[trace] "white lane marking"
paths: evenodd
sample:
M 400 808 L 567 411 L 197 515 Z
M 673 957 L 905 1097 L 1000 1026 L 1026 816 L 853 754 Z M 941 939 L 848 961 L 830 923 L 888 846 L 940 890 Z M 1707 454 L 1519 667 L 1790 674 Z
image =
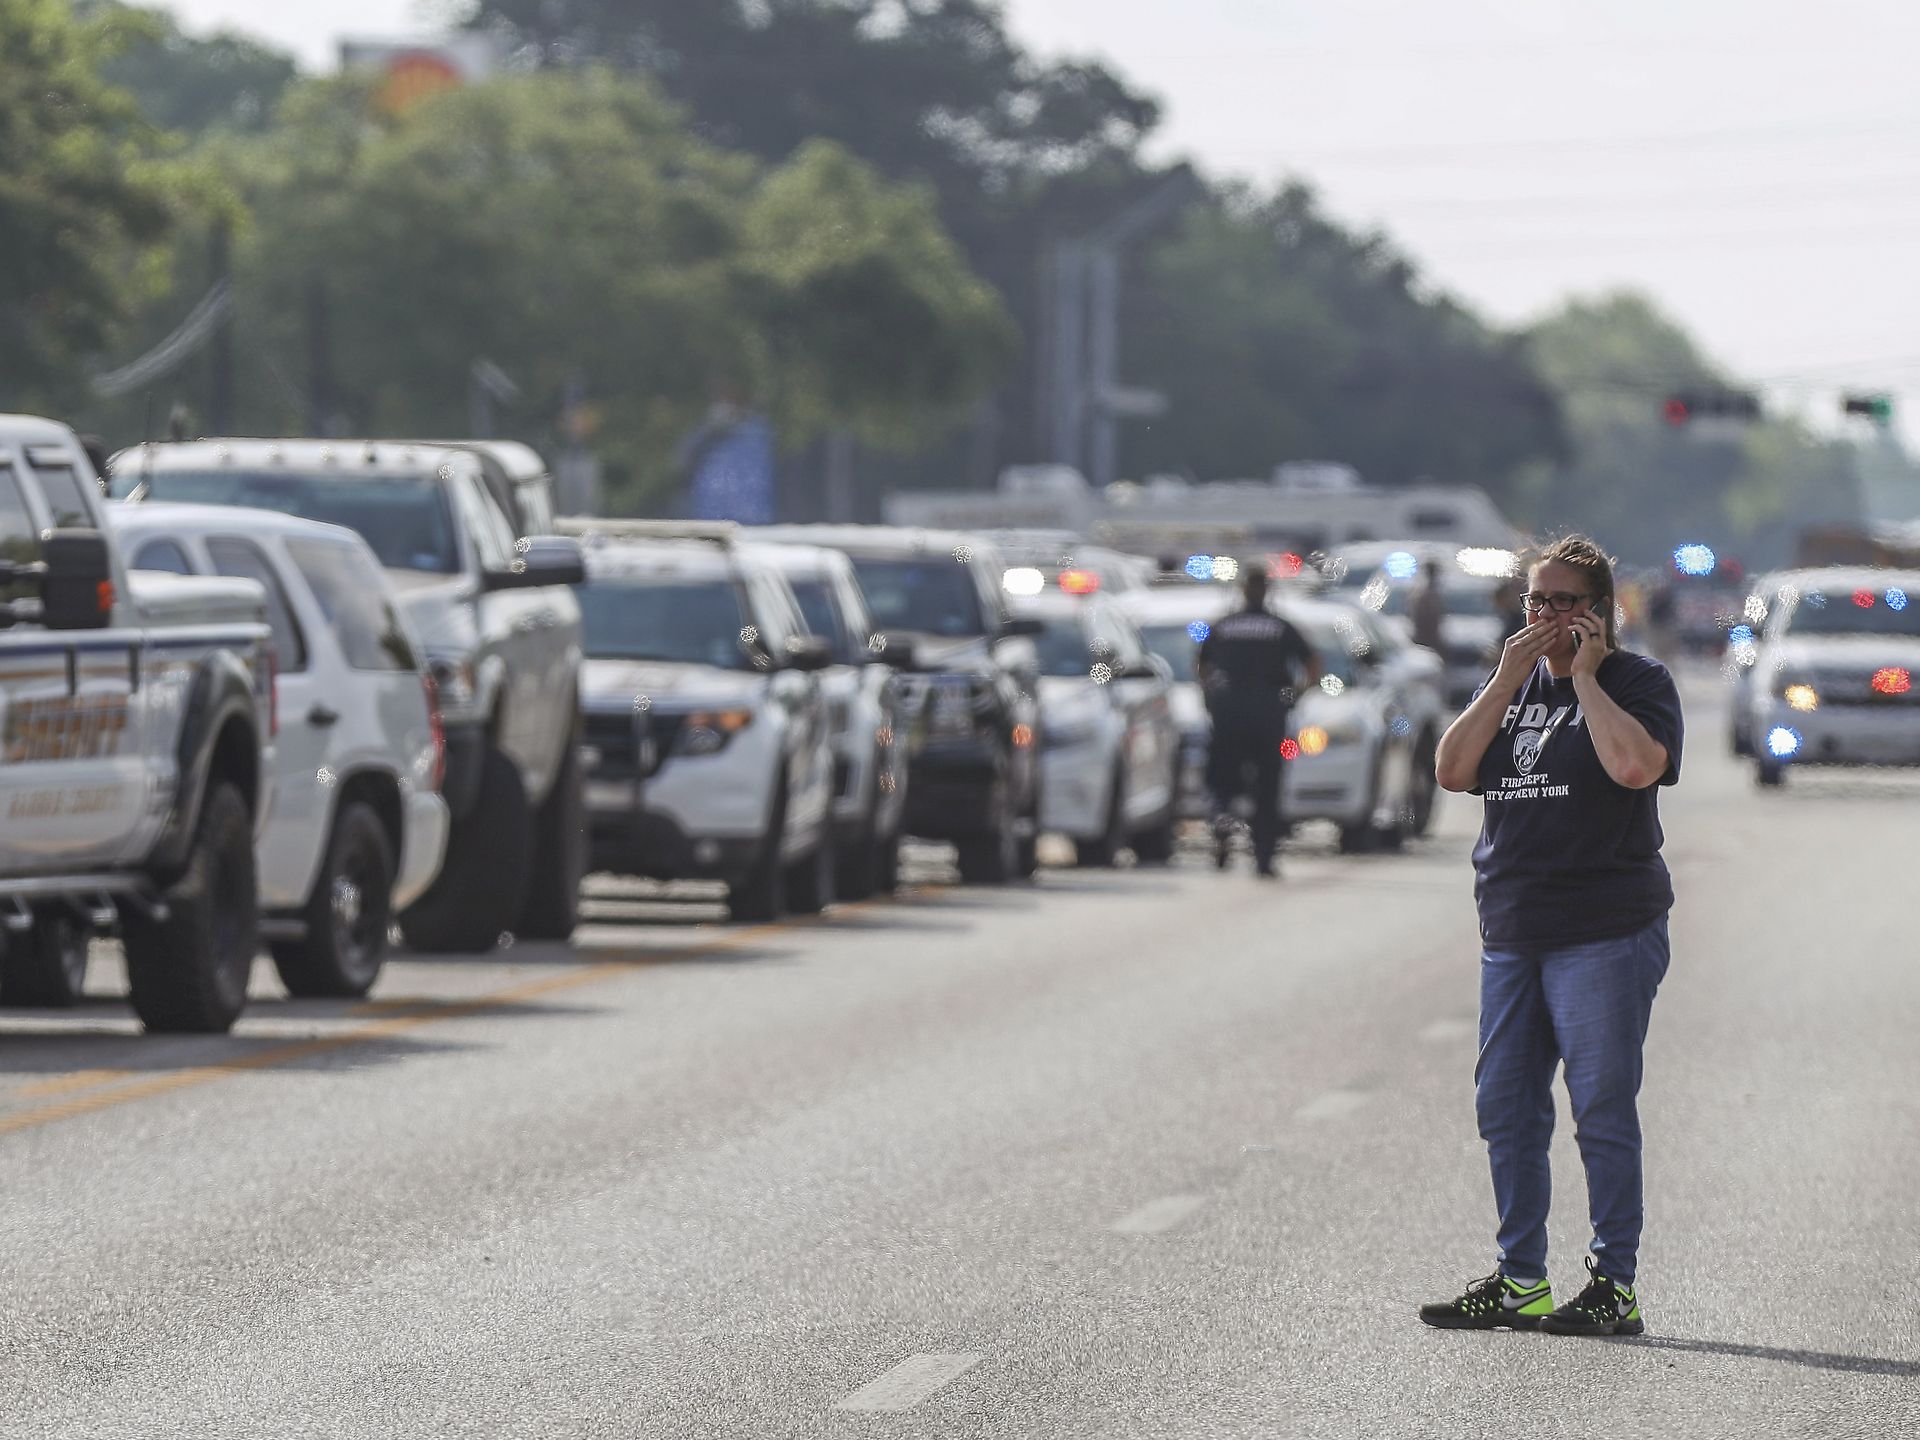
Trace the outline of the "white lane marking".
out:
M 1114 1222 L 1112 1230 L 1125 1234 L 1156 1234 L 1171 1228 L 1184 1220 L 1204 1203 L 1204 1197 L 1196 1195 L 1175 1195 L 1154 1200 Z
M 1419 1039 L 1429 1043 L 1445 1043 L 1473 1036 L 1478 1032 L 1475 1021 L 1456 1018 L 1444 1018 L 1433 1022 L 1420 1031 Z
M 1360 1092 L 1345 1090 L 1332 1090 L 1322 1094 L 1299 1108 L 1295 1113 L 1295 1119 L 1313 1121 L 1336 1118 L 1350 1113 L 1366 1105 L 1368 1097 Z
M 985 1358 L 981 1352 L 925 1353 L 910 1356 L 836 1403 L 835 1409 L 848 1411 L 895 1412 L 910 1409 L 936 1392 Z

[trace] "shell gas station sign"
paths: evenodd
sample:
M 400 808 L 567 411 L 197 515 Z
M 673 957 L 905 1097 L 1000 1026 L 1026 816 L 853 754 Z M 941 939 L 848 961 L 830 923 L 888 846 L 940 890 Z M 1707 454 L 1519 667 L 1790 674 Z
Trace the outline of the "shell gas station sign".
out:
M 380 41 L 344 41 L 341 46 L 342 70 L 376 76 L 373 94 L 376 107 L 387 115 L 400 116 L 431 97 L 486 78 L 496 69 L 499 57 L 494 42 L 484 36 L 458 36 L 415 43 Z

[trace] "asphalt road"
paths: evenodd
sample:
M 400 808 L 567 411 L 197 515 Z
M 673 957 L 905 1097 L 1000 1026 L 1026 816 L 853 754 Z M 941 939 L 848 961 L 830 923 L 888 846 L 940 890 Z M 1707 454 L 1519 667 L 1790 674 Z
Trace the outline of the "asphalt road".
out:
M 1303 831 L 1278 889 L 1186 859 L 1170 871 L 1048 872 L 1032 889 L 958 890 L 929 851 L 909 897 L 815 922 L 736 931 L 698 905 L 603 903 L 573 949 L 524 945 L 481 960 L 395 962 L 368 1006 L 286 1002 L 261 968 L 258 1003 L 231 1039 L 138 1039 L 103 959 L 88 1007 L 0 1020 L 0 1436 L 1020 1436 L 1904 1436 L 1920 1433 L 1920 1043 L 1914 777 L 1803 775 L 1763 796 L 1725 758 L 1711 689 L 1695 690 L 1686 783 L 1665 802 L 1678 889 L 1674 963 L 1656 1011 L 1643 1104 L 1650 1167 L 1641 1342 L 1434 1332 L 1413 1311 L 1491 1268 L 1491 1202 L 1471 1102 L 1476 949 L 1467 860 L 1476 807 L 1451 802 L 1433 838 L 1399 856 L 1344 857 Z M 1584 1191 L 1563 1104 L 1552 1276 L 1564 1291 L 1582 1274 Z

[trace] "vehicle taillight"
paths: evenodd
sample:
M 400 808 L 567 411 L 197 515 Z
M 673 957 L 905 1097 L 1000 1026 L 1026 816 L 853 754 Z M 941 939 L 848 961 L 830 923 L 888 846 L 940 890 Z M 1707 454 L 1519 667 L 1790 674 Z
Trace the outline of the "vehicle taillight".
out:
M 446 740 L 444 723 L 438 697 L 438 687 L 431 673 L 422 670 L 421 677 L 428 710 L 430 736 L 434 754 L 432 777 L 432 787 L 437 792 L 443 789 L 446 767 Z

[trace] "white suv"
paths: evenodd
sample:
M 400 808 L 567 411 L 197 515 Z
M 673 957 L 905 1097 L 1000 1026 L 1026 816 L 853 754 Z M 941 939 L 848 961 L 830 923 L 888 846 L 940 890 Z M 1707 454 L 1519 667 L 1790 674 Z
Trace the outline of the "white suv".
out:
M 1765 788 L 1780 785 L 1788 768 L 1806 765 L 1920 766 L 1920 691 L 1914 688 L 1914 672 L 1920 669 L 1920 571 L 1833 568 L 1798 572 L 1776 592 L 1746 698 L 1746 729 L 1754 751 L 1756 782 Z
M 832 739 L 837 898 L 856 900 L 896 888 L 907 787 L 907 761 L 910 732 L 919 719 L 894 671 L 912 662 L 911 644 L 898 638 L 889 644 L 875 629 L 851 561 L 838 550 L 795 543 L 752 547 L 782 573 L 792 589 L 810 633 L 826 641 L 832 662 L 821 675 Z
M 371 989 L 385 960 L 393 917 L 430 887 L 440 868 L 449 832 L 448 808 L 439 791 L 445 744 L 415 644 L 373 551 L 351 530 L 269 512 L 214 506 L 156 503 L 107 507 L 130 570 L 254 579 L 267 593 L 279 728 L 267 766 L 266 815 L 256 844 L 261 925 L 284 985 L 295 996 L 359 996 Z
M 1041 827 L 1071 837 L 1081 866 L 1113 865 L 1119 850 L 1129 846 L 1141 863 L 1165 863 L 1173 858 L 1182 738 L 1171 709 L 1172 670 L 1167 662 L 1150 654 L 1134 624 L 1115 602 L 1099 595 L 1082 600 L 1058 592 L 1013 600 L 1014 613 L 1034 619 L 1041 628 L 1034 640 L 1040 663 Z
M 586 630 L 582 690 L 591 863 L 596 870 L 654 878 L 719 880 L 728 886 L 728 906 L 735 920 L 769 921 L 787 909 L 816 914 L 834 898 L 833 765 L 826 702 L 817 673 L 831 662 L 827 643 L 809 634 L 791 587 L 761 549 L 735 544 L 731 526 L 562 519 L 560 529 L 584 540 L 587 580 L 576 588 Z

